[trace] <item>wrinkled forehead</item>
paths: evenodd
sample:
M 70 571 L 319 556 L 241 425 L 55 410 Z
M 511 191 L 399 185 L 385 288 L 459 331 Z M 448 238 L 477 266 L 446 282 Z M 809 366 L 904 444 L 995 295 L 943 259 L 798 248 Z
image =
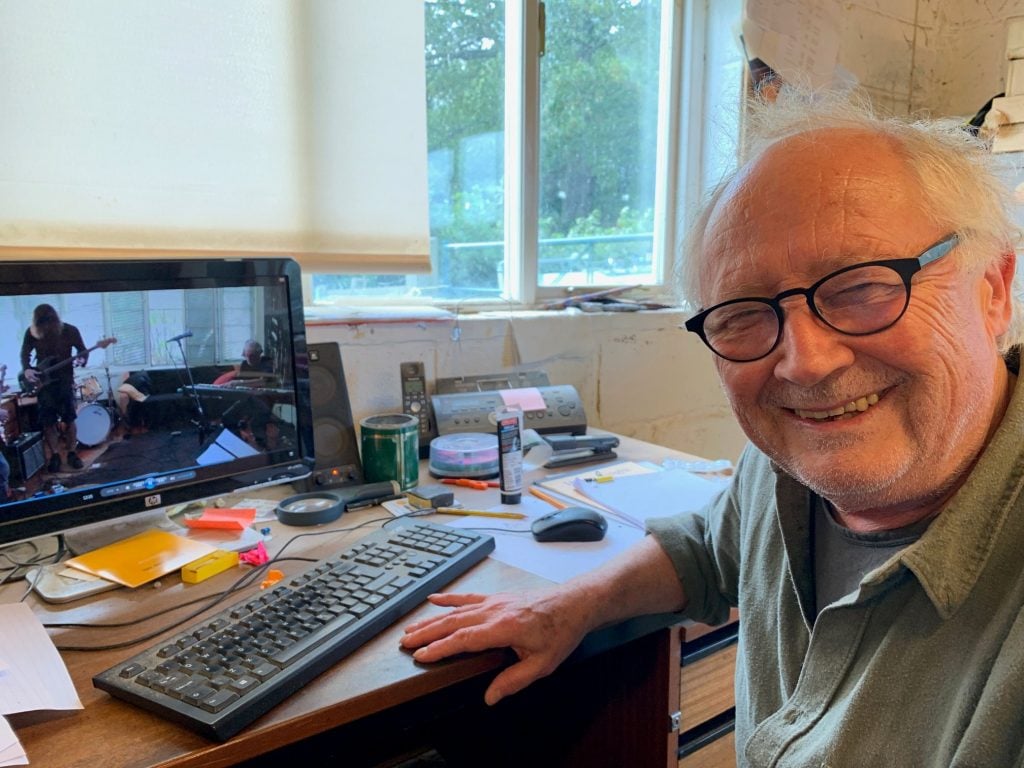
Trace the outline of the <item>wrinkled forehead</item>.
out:
M 774 294 L 782 284 L 807 284 L 832 270 L 859 261 L 905 255 L 908 245 L 918 242 L 921 229 L 928 227 L 921 212 L 919 184 L 893 140 L 863 130 L 829 129 L 787 138 L 772 146 L 738 173 L 713 206 L 699 252 L 699 298 L 703 305 L 742 295 Z

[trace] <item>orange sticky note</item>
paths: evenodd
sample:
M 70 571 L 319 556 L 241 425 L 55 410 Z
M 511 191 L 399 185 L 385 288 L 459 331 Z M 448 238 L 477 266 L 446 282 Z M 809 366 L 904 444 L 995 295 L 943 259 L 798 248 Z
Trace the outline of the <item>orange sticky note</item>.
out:
M 213 529 L 242 530 L 252 525 L 255 519 L 256 509 L 235 509 L 205 508 L 201 516 L 194 518 L 186 518 L 184 522 L 187 527 L 198 529 Z

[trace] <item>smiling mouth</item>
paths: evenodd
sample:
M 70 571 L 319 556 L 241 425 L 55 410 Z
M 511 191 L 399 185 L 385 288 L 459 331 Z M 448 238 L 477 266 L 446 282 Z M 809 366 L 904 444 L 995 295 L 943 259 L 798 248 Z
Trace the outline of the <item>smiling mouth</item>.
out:
M 817 421 L 836 420 L 847 418 L 851 418 L 858 413 L 864 412 L 879 402 L 879 395 L 876 393 L 861 397 L 844 405 L 825 411 L 793 409 L 794 413 L 799 417 Z

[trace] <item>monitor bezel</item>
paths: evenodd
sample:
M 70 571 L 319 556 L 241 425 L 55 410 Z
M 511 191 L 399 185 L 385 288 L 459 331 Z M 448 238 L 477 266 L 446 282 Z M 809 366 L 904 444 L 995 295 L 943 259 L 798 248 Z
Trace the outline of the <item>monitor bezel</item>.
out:
M 287 460 L 273 460 L 269 454 L 225 466 L 216 464 L 192 480 L 159 488 L 129 492 L 115 498 L 85 499 L 91 488 L 29 499 L 0 507 L 0 514 L 10 511 L 28 512 L 26 516 L 0 520 L 0 547 L 144 514 L 150 515 L 156 510 L 273 484 L 293 482 L 309 476 L 315 464 L 306 334 L 303 309 L 301 270 L 296 261 L 285 257 L 257 257 L 249 258 L 181 258 L 0 261 L 0 295 L 145 290 L 176 288 L 199 288 L 284 283 L 287 293 L 291 328 L 292 370 L 296 398 L 298 457 Z M 31 501 L 30 508 L 20 505 Z

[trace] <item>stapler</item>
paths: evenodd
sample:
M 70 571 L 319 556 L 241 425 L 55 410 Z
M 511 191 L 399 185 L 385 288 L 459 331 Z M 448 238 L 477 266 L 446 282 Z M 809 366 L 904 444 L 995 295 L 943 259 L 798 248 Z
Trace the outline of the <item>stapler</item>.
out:
M 607 461 L 618 457 L 613 449 L 619 445 L 619 438 L 611 436 L 542 435 L 543 439 L 552 447 L 552 454 L 548 461 L 542 466 L 546 468 L 554 468 Z

